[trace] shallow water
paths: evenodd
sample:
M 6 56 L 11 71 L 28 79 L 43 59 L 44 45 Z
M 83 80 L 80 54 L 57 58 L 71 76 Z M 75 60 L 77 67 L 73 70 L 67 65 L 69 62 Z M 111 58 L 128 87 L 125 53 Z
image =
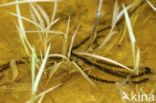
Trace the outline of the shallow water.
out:
M 154 93 L 152 94 L 156 94 L 155 87 L 155 77 L 151 76 L 148 82 L 137 85 L 119 85 L 109 84 L 93 81 L 97 86 L 96 88 L 89 84 L 87 80 L 78 72 L 72 73 L 68 73 L 64 70 L 72 71 L 70 70 L 77 70 L 73 65 L 63 64 L 59 69 L 58 73 L 47 83 L 47 79 L 46 74 L 44 74 L 39 86 L 38 93 L 43 91 L 59 83 L 63 82 L 62 86 L 57 88 L 53 91 L 47 94 L 44 98 L 43 103 L 114 103 L 122 103 L 121 99 L 120 90 L 124 90 L 129 96 L 132 91 L 136 93 L 138 92 L 141 87 L 146 94 Z M 68 19 L 68 16 L 71 16 L 71 20 L 69 32 L 69 37 L 68 44 L 70 43 L 72 35 L 78 24 L 81 24 L 74 42 L 74 45 L 78 44 L 84 38 L 91 34 L 96 16 L 96 12 L 98 8 L 98 0 L 65 0 L 62 2 L 58 3 L 56 18 L 60 17 L 59 23 L 56 23 L 52 29 L 61 31 L 65 32 Z M 156 28 L 156 14 L 146 3 L 136 11 L 136 15 L 138 18 L 133 26 L 133 30 L 135 35 L 136 41 L 136 50 L 140 47 L 141 55 L 141 64 L 145 66 L 150 67 L 153 72 L 156 71 L 155 66 L 156 68 L 155 60 L 156 62 L 156 34 L 155 36 Z M 4 64 L 14 59 L 18 59 L 21 57 L 27 56 L 19 38 L 15 24 L 17 22 L 15 17 L 9 14 L 10 11 L 16 13 L 15 6 L 9 6 L 5 7 L 0 7 L 0 49 L 1 47 L 0 56 L 0 63 Z M 9 69 L 0 74 L 0 103 L 22 103 L 30 99 L 31 91 L 31 81 L 30 64 L 18 65 L 19 74 L 15 81 L 12 80 L 12 71 L 13 70 Z M 114 29 L 119 31 L 118 32 L 106 46 L 99 50 L 94 53 L 99 55 L 108 57 L 128 66 L 133 65 L 133 61 L 131 49 L 131 45 L 129 37 L 127 31 L 126 36 L 119 46 L 119 38 L 116 37 L 122 33 L 124 29 L 124 23 L 122 23 Z M 112 24 L 111 21 L 112 17 L 114 1 L 110 1 L 104 0 L 102 7 L 102 12 L 97 29 L 97 31 Z M 51 53 L 62 53 L 62 40 L 63 40 L 61 36 L 55 36 L 51 41 L 52 46 L 51 49 Z M 27 34 L 30 43 L 36 47 L 36 51 L 39 55 L 39 51 L 42 47 L 37 34 Z M 86 68 L 93 69 L 91 73 L 102 78 L 116 80 L 116 78 L 94 70 L 96 68 L 82 64 Z M 29 5 L 23 3 L 20 7 L 23 16 L 30 18 Z M 51 18 L 52 9 L 53 7 L 52 3 L 39 3 L 47 12 Z M 27 22 L 24 22 L 25 28 L 27 30 L 34 30 L 35 27 L 31 24 Z M 128 0 L 125 1 L 121 0 L 119 2 L 120 8 L 123 1 L 126 5 L 132 3 Z M 109 30 L 96 34 L 106 36 Z M 83 52 L 87 45 L 86 44 L 77 50 Z M 108 48 L 112 46 L 112 41 L 115 41 L 115 46 L 108 51 Z M 9 0 L 1 0 L 0 4 L 10 2 Z M 151 0 L 156 6 L 155 2 Z M 132 17 L 136 17 L 133 14 Z

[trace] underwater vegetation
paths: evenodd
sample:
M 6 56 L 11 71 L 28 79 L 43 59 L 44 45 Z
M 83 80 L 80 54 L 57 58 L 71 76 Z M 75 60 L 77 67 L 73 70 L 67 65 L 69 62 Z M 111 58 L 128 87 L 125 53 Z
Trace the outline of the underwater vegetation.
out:
M 103 0 L 92 1 L 86 0 L 84 2 L 88 2 L 88 8 L 86 3 L 84 7 L 83 2 L 77 0 L 73 1 L 69 0 L 65 1 L 59 0 L 15 0 L 17 1 L 1 4 L 0 9 L 4 9 L 9 6 L 15 6 L 16 9 L 9 13 L 12 17 L 16 17 L 15 25 L 17 30 L 12 31 L 18 35 L 18 39 L 20 42 L 20 47 L 19 52 L 22 52 L 22 56 L 15 58 L 4 64 L 0 65 L 0 86 L 2 90 L 0 94 L 3 98 L 0 102 L 19 102 L 34 103 L 32 102 L 45 103 L 64 103 L 64 101 L 68 101 L 68 103 L 110 103 L 114 102 L 119 103 L 134 102 L 135 100 L 141 102 L 147 102 L 154 101 L 155 89 L 155 70 L 154 66 L 144 65 L 141 60 L 143 49 L 140 49 L 138 39 L 137 41 L 138 36 L 135 35 L 136 31 L 133 30 L 139 20 L 139 16 L 144 12 L 146 7 L 155 15 L 155 8 L 154 3 L 147 0 L 142 1 L 140 0 L 129 3 L 116 0 L 109 3 Z M 105 12 L 103 14 L 103 9 L 106 3 L 110 5 L 114 4 L 113 11 Z M 133 91 L 142 96 L 142 99 L 133 99 L 129 99 L 127 95 L 134 95 Z M 142 21 L 143 26 L 152 16 L 151 15 Z M 140 93 L 144 94 L 148 93 L 150 98 L 144 98 Z M 49 11 L 49 7 L 54 7 L 53 8 L 53 12 Z M 124 101 L 122 95 L 127 96 Z M 85 20 L 79 23 L 79 19 Z M 127 60 L 127 66 L 123 62 Z M 93 8 L 93 4 L 97 6 L 96 8 Z M 93 13 L 94 9 L 98 13 Z M 10 90 L 13 94 L 9 94 Z M 18 48 L 18 43 L 15 49 Z M 20 98 L 24 95 L 23 99 Z M 48 5 L 52 3 L 52 6 Z M 121 57 L 118 57 L 119 53 Z M 118 62 L 121 58 L 121 62 Z M 109 18 L 108 20 L 104 18 Z M 139 40 L 143 42 L 145 41 Z

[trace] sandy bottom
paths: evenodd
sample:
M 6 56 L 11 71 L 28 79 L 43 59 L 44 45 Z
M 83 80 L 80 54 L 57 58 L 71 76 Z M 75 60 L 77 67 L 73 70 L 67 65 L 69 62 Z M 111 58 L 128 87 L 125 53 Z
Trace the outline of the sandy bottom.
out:
M 125 103 L 121 99 L 121 91 L 125 91 L 130 97 L 132 91 L 135 93 L 142 93 L 141 88 L 145 94 L 156 94 L 155 76 L 151 76 L 149 81 L 143 84 L 135 85 L 110 84 L 98 82 L 93 80 L 97 87 L 94 87 L 77 71 L 73 73 L 68 73 L 71 71 L 77 69 L 72 65 L 64 63 L 59 69 L 57 73 L 48 82 L 48 78 L 46 74 L 44 74 L 39 86 L 38 93 L 46 90 L 60 83 L 64 84 L 44 96 L 43 103 L 114 103 Z M 56 23 L 52 29 L 61 31 L 65 32 L 69 14 L 71 17 L 71 22 L 69 32 L 69 44 L 72 36 L 78 24 L 81 24 L 74 42 L 74 45 L 78 44 L 84 38 L 91 34 L 94 23 L 96 16 L 96 12 L 98 8 L 98 0 L 65 0 L 59 4 L 57 9 L 56 18 L 60 17 L 59 23 Z M 156 53 L 156 34 L 155 36 L 156 28 L 156 13 L 145 3 L 143 7 L 140 7 L 133 16 L 132 22 L 138 17 L 133 27 L 134 32 L 136 40 L 136 51 L 138 47 L 141 52 L 141 64 L 145 66 L 150 67 L 153 72 L 156 72 Z M 0 7 L 0 50 L 0 64 L 2 65 L 15 59 L 26 56 L 26 54 L 19 38 L 15 25 L 16 21 L 16 17 L 8 14 L 10 12 L 16 13 L 15 6 L 9 6 L 5 7 Z M 19 73 L 18 77 L 14 80 L 12 80 L 13 73 L 12 69 L 8 69 L 0 74 L 0 103 L 23 103 L 30 99 L 31 93 L 31 79 L 30 64 L 18 65 Z M 130 40 L 127 32 L 125 37 L 119 47 L 119 38 L 115 41 L 117 35 L 121 35 L 124 29 L 124 21 L 114 29 L 118 31 L 118 33 L 114 35 L 112 39 L 116 44 L 108 52 L 107 48 L 111 47 L 112 43 L 110 42 L 103 48 L 95 52 L 95 53 L 99 55 L 108 57 L 126 65 L 133 65 L 133 63 Z M 99 30 L 108 26 L 111 25 L 114 1 L 110 1 L 104 0 L 102 8 L 102 12 L 97 30 Z M 52 45 L 50 53 L 62 53 L 62 40 L 63 40 L 62 36 L 54 36 L 51 42 Z M 42 47 L 37 34 L 33 34 L 29 33 L 31 34 L 27 34 L 30 43 L 36 47 L 36 51 L 39 55 L 39 51 Z M 29 7 L 28 5 L 23 4 L 19 7 L 21 7 L 21 11 L 23 16 L 30 18 Z M 46 10 L 50 17 L 51 15 L 53 6 L 52 3 L 40 3 L 42 7 Z M 26 30 L 35 30 L 33 25 L 27 22 L 24 22 Z M 99 73 L 100 77 L 107 79 L 115 79 L 117 78 L 112 78 L 108 75 L 102 74 Z M 104 38 L 101 38 L 103 41 L 109 31 L 109 30 L 101 32 L 96 35 L 104 35 Z M 97 74 L 93 72 L 96 67 L 88 66 L 84 64 L 82 65 L 86 68 L 93 69 L 92 74 Z M 87 44 L 76 50 L 82 52 Z M 9 0 L 1 0 L 0 4 L 10 2 Z M 121 2 L 122 4 L 123 0 L 119 0 L 120 7 L 122 7 Z M 124 1 L 125 4 L 130 4 L 129 0 Z M 47 62 L 50 63 L 50 61 Z

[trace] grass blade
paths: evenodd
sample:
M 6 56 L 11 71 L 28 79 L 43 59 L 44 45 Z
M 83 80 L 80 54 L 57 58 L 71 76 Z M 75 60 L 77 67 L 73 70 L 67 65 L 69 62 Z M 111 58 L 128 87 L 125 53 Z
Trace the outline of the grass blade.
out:
M 32 87 L 33 87 L 35 80 L 35 70 L 36 72 L 35 68 L 36 62 L 35 52 L 35 48 L 33 48 L 32 51 L 31 66 L 31 70 L 32 78 Z
M 69 47 L 68 56 L 69 59 L 70 57 L 72 48 L 74 41 L 76 35 L 79 28 L 80 24 L 79 24 L 76 29 L 72 37 L 71 43 Z
M 44 30 L 45 26 L 44 22 L 39 12 L 36 8 L 31 2 L 30 5 L 30 6 L 32 10 L 37 18 L 41 27 L 42 31 Z
M 66 56 L 67 49 L 66 51 L 67 46 L 67 42 L 69 29 L 70 23 L 70 16 L 69 16 L 67 25 L 66 32 L 64 35 L 64 39 L 63 46 L 64 44 L 63 49 L 63 55 Z
M 108 58 L 94 54 L 86 53 L 76 53 L 78 54 L 92 57 L 106 61 L 107 61 L 114 64 L 118 65 L 132 72 L 132 70 L 126 66 L 118 62 Z
M 101 48 L 105 45 L 106 45 L 106 44 L 116 32 L 112 30 L 115 28 L 115 27 L 117 20 L 119 9 L 118 5 L 117 0 L 116 0 L 114 6 L 114 8 L 113 15 L 111 28 L 106 38 L 105 39 L 96 50 L 100 49 Z
M 38 9 L 43 17 L 47 24 L 48 26 L 50 23 L 50 21 L 48 15 L 45 11 L 40 5 L 36 4 L 34 4 Z
M 34 100 L 37 99 L 42 96 L 46 94 L 59 87 L 63 84 L 61 83 L 59 84 L 57 84 L 57 85 L 50 88 L 46 90 L 34 97 Z M 29 101 L 26 101 L 26 103 L 32 103 L 30 99 Z
M 41 28 L 39 24 L 23 16 L 20 16 L 20 18 L 33 24 L 36 26 Z M 18 15 L 14 13 L 10 13 L 11 15 L 16 16 L 19 18 L 19 15 Z
M 18 4 L 28 3 L 37 2 L 54 2 L 56 0 L 22 0 L 20 1 L 16 2 L 18 1 L 6 3 L 5 4 L 1 4 L 0 7 L 8 6 Z M 61 0 L 58 1 L 61 2 Z
M 48 31 L 51 27 L 53 25 L 61 19 L 59 18 L 57 18 L 57 19 L 53 21 L 49 24 L 45 30 L 46 31 Z
M 52 31 L 47 31 L 47 33 L 51 33 L 59 35 L 64 34 L 64 33 L 59 31 L 55 31 L 51 30 Z M 39 33 L 44 31 L 24 31 L 27 33 Z
M 132 48 L 133 62 L 135 68 L 135 41 L 136 41 L 134 36 L 132 28 L 128 14 L 124 4 L 123 3 L 123 7 L 125 16 L 126 22 L 128 29 L 129 34 L 131 42 Z
M 16 5 L 16 10 L 18 18 L 18 23 L 19 27 L 17 26 L 18 31 L 19 29 L 19 35 L 21 39 L 22 43 L 27 54 L 28 55 L 30 56 L 30 54 L 27 46 L 25 41 L 28 41 L 26 36 L 24 26 L 23 27 L 23 22 L 21 18 L 21 15 L 18 3 L 18 0 L 16 0 L 17 4 Z
M 51 79 L 51 76 L 52 78 L 54 74 L 59 68 L 63 62 L 64 61 L 57 63 L 54 64 L 54 66 L 49 67 L 48 70 L 50 69 L 49 73 L 50 71 L 49 76 L 47 81 L 47 85 Z
M 33 95 L 34 97 L 35 95 L 36 94 L 39 83 L 40 80 L 44 69 L 48 58 L 48 56 L 50 49 L 50 45 L 49 45 L 46 52 L 45 56 L 41 65 L 39 71 L 37 75 L 32 89 Z
M 67 57 L 61 54 L 49 54 L 48 58 L 49 57 L 60 57 L 64 59 L 67 59 Z
M 112 21 L 112 28 L 114 28 L 118 19 L 117 18 L 119 13 L 119 9 L 117 0 L 116 0 L 114 6 L 113 16 Z
M 90 36 L 89 44 L 86 49 L 87 53 L 88 51 L 91 47 L 91 46 L 93 43 L 96 37 L 96 32 L 95 34 L 97 26 L 99 19 L 99 17 L 101 13 L 101 9 L 103 0 L 100 0 L 99 5 L 98 11 L 94 25 L 93 30 Z
M 95 87 L 97 86 L 93 83 L 95 82 L 91 82 L 93 81 L 84 73 L 86 72 L 82 72 L 84 71 L 74 62 L 72 62 L 73 64 L 83 76 L 89 83 Z
M 17 77 L 19 73 L 16 63 L 16 60 L 11 60 L 10 65 L 11 69 L 13 73 L 13 77 L 12 80 L 14 81 Z
M 139 73 L 140 61 L 140 49 L 138 49 L 136 57 L 136 63 L 134 64 L 136 64 L 134 68 L 134 72 L 135 70 L 137 75 Z
M 54 0 L 54 7 L 52 16 L 51 21 L 52 22 L 53 22 L 56 14 L 57 6 L 57 0 Z
M 156 11 L 156 7 L 154 7 L 154 5 L 148 0 L 146 0 L 146 1 L 153 10 Z
M 124 13 L 124 10 L 121 10 L 118 15 L 117 18 L 118 21 Z M 133 3 L 125 7 L 127 11 L 136 3 Z

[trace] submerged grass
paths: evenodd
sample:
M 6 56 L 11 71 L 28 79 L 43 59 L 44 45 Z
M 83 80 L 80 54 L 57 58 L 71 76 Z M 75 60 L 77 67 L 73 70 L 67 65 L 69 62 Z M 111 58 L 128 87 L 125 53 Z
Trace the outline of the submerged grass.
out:
M 68 59 L 70 59 L 71 53 L 72 48 L 74 41 L 76 35 L 80 25 L 78 25 L 72 37 L 72 39 L 69 47 L 68 56 L 67 54 Z
M 69 17 L 67 25 L 66 33 L 65 33 L 58 31 L 54 31 L 50 30 L 51 26 L 60 20 L 58 19 L 60 18 L 55 19 L 56 12 L 57 6 L 57 0 L 43 0 L 46 1 L 55 1 L 54 4 L 54 8 L 52 16 L 51 21 L 43 8 L 36 4 L 30 4 L 32 20 L 27 18 L 23 16 L 21 16 L 19 6 L 20 3 L 26 3 L 26 1 L 19 1 L 17 0 L 16 2 L 10 3 L 4 5 L 0 5 L 0 7 L 3 6 L 11 5 L 16 4 L 16 6 L 17 14 L 13 13 L 11 13 L 12 15 L 17 16 L 18 20 L 18 27 L 19 35 L 25 50 L 27 54 L 31 60 L 31 65 L 32 85 L 32 94 L 31 98 L 28 102 L 33 102 L 38 98 L 40 98 L 38 102 L 42 102 L 43 99 L 46 93 L 47 93 L 62 85 L 62 83 L 59 84 L 49 89 L 44 91 L 41 93 L 37 95 L 37 92 L 40 81 L 46 65 L 47 59 L 50 57 L 60 57 L 64 60 L 54 64 L 51 68 L 47 68 L 50 69 L 49 81 L 52 77 L 54 74 L 64 62 L 66 62 L 70 65 L 74 65 L 75 67 L 90 84 L 96 87 L 95 83 L 91 80 L 81 67 L 74 60 L 70 60 L 71 58 L 72 49 L 74 41 L 75 38 L 79 27 L 79 24 L 77 27 L 73 35 L 68 49 L 67 46 L 68 38 L 70 19 L 70 15 Z M 134 70 L 137 71 L 137 75 L 138 74 L 140 62 L 140 52 L 139 48 L 136 57 L 135 54 L 135 38 L 132 29 L 127 10 L 131 8 L 132 4 L 126 7 L 123 4 L 123 10 L 119 12 L 119 8 L 116 0 L 114 7 L 113 17 L 112 22 L 112 27 L 108 35 L 101 45 L 100 44 L 100 48 L 104 46 L 116 32 L 114 29 L 117 22 L 124 13 L 125 15 L 126 21 L 128 28 L 130 39 L 131 39 L 133 56 Z M 62 34 L 64 38 L 63 53 L 61 54 L 49 54 L 51 45 L 48 42 L 50 41 L 51 37 L 49 37 L 49 33 Z M 45 49 L 44 48 L 45 52 L 44 54 L 40 49 L 41 64 L 39 67 L 39 61 L 36 53 L 35 52 L 35 47 L 32 47 L 27 38 L 26 33 L 31 33 L 33 32 L 35 33 L 37 32 L 42 42 Z M 134 71 L 130 68 L 116 61 L 93 53 L 90 53 L 74 52 L 80 55 L 87 56 L 103 60 L 103 61 L 107 61 L 114 64 L 118 65 L 128 70 L 129 71 L 133 72 Z M 35 25 L 35 27 L 39 30 L 35 31 L 26 31 L 24 28 L 23 21 L 21 20 L 25 20 Z M 98 23 L 95 23 L 92 34 L 94 35 L 97 24 Z M 102 0 L 100 0 L 99 8 L 99 12 L 101 10 Z M 98 18 L 100 14 L 101 13 L 97 14 L 96 22 L 98 21 L 97 18 Z M 38 72 L 36 76 L 36 68 L 38 68 Z M 29 3 L 37 1 L 37 0 L 33 1 Z M 93 41 L 91 40 L 91 45 L 94 40 Z M 94 39 L 94 38 L 91 37 L 91 39 Z M 38 0 L 38 2 L 40 1 L 42 0 Z M 15 79 L 16 75 L 14 75 Z
M 0 5 L 0 7 L 8 6 L 18 4 L 30 3 L 35 2 L 55 2 L 56 0 L 21 0 L 19 1 L 11 2 L 3 4 Z M 58 0 L 57 1 L 61 1 L 62 0 Z
M 35 76 L 35 71 L 36 71 L 35 69 L 38 65 L 36 61 L 38 60 L 36 55 L 38 55 L 35 52 L 35 48 L 32 48 L 31 45 L 28 40 L 26 35 L 26 31 L 25 31 L 22 19 L 26 19 L 25 20 L 30 22 L 36 25 L 36 26 L 41 28 L 41 31 L 39 32 L 46 30 L 49 30 L 52 25 L 57 21 L 59 20 L 53 21 L 53 19 L 51 24 L 49 19 L 47 15 L 44 14 L 46 14 L 42 8 L 38 5 L 36 3 L 36 6 L 40 11 L 46 21 L 48 25 L 49 26 L 45 29 L 45 26 L 43 20 L 40 15 L 38 11 L 36 9 L 32 4 L 30 4 L 32 9 L 33 9 L 34 13 L 36 16 L 39 22 L 38 25 L 36 22 L 21 16 L 19 7 L 18 3 L 19 4 L 18 0 L 15 1 L 17 2 L 16 5 L 17 15 L 13 13 L 12 14 L 18 17 L 18 25 L 19 25 L 18 27 L 19 35 L 26 52 L 29 57 L 30 59 L 31 57 L 31 65 L 32 81 L 32 90 L 31 103 L 34 102 L 35 97 L 38 87 L 39 83 L 43 73 L 48 57 L 50 49 L 50 44 L 48 47 L 45 54 L 44 59 L 42 55 L 41 56 L 42 60 L 41 66 L 40 64 L 39 70 L 37 74 L 37 76 Z M 48 92 L 59 86 L 60 86 L 60 84 L 48 90 Z M 40 99 L 40 103 L 41 102 L 44 96 L 43 95 L 42 98 Z M 45 37 L 46 35 L 46 38 L 48 34 L 46 33 Z M 52 18 L 54 19 L 54 15 Z M 44 94 L 45 96 L 45 93 L 47 93 L 46 91 Z M 42 52 L 40 52 L 41 54 L 42 54 Z M 46 32 L 47 32 L 48 31 L 44 31 Z
M 138 48 L 136 57 L 136 61 L 134 69 L 134 72 L 135 70 L 137 75 L 139 73 L 140 63 L 140 49 Z
M 35 81 L 34 78 L 34 72 L 35 66 L 34 64 L 35 60 L 34 62 L 34 57 L 32 57 L 32 83 L 33 81 L 32 90 L 32 102 L 34 98 L 37 91 L 38 85 L 43 72 L 43 70 L 44 68 L 48 57 L 61 57 L 65 59 L 68 63 L 73 64 L 84 77 L 87 81 L 88 80 L 94 87 L 95 85 L 89 78 L 75 62 L 72 62 L 69 60 L 71 55 L 71 52 L 74 40 L 75 37 L 79 27 L 79 25 L 78 25 L 76 30 L 73 35 L 69 48 L 67 55 L 67 58 L 65 54 L 66 54 L 66 51 L 65 49 L 63 55 L 61 54 L 51 54 L 48 56 L 50 48 L 50 46 L 48 46 L 48 48 L 46 52 L 45 56 L 39 69 L 39 71 L 37 75 Z M 47 44 L 48 33 L 50 31 L 48 31 L 52 25 L 58 21 L 59 19 L 54 20 L 55 14 L 54 12 L 52 17 L 51 22 L 50 24 L 50 21 L 46 15 L 43 14 L 47 14 L 45 12 L 39 5 L 35 4 L 35 6 L 32 4 L 30 4 L 30 6 L 32 9 L 32 14 L 33 18 L 32 18 L 33 20 L 28 19 L 20 15 L 18 15 L 11 13 L 14 15 L 18 17 L 19 19 L 20 17 L 20 22 L 22 22 L 22 18 L 23 19 L 34 24 L 37 28 L 39 27 L 41 31 L 39 31 L 37 32 L 42 32 L 42 31 L 46 34 L 44 35 L 45 37 L 46 42 Z M 64 37 L 64 41 L 65 39 L 64 46 L 66 50 L 67 44 L 68 34 L 69 29 L 70 18 L 70 16 L 67 24 L 66 34 L 65 32 Z M 56 64 L 56 65 L 53 69 L 50 74 L 51 74 L 50 77 L 52 77 L 52 76 L 57 70 L 62 63 L 61 61 L 60 63 Z M 44 22 L 44 19 L 45 19 L 46 22 L 48 26 L 47 27 L 46 29 Z M 23 29 L 25 37 L 26 37 L 26 32 L 30 32 L 31 31 L 26 31 Z M 56 11 L 56 3 L 55 1 L 54 11 L 55 13 Z M 26 53 L 30 55 L 28 56 L 31 56 L 30 52 Z M 42 18 L 41 17 L 42 14 L 43 15 L 45 16 L 43 16 L 44 18 Z M 23 27 L 23 24 L 19 25 L 22 27 Z M 38 10 L 34 7 L 36 6 L 38 9 Z M 41 38 L 41 40 L 44 40 L 44 38 Z M 37 54 L 33 53 L 33 56 Z M 41 13 L 41 14 L 40 16 L 39 10 Z M 37 31 L 32 31 L 32 32 L 36 32 Z M 42 36 L 39 33 L 40 37 Z M 38 23 L 35 21 L 39 21 Z M 28 51 L 27 48 L 25 49 Z M 46 45 L 43 46 L 46 47 Z M 23 37 L 22 39 L 24 40 Z M 31 49 L 32 51 L 32 46 Z M 27 43 L 29 43 L 28 41 Z M 42 55 L 42 52 L 41 53 Z
M 146 1 L 153 10 L 156 11 L 156 7 L 148 0 L 146 0 Z
M 101 12 L 101 11 L 103 0 L 99 0 L 99 6 L 96 18 L 92 32 L 90 36 L 89 44 L 87 48 L 86 49 L 87 53 L 91 48 L 91 44 L 92 45 L 96 37 L 96 31 L 99 19 Z
M 31 69 L 32 83 L 32 88 L 34 86 L 35 78 L 35 73 L 36 69 L 35 71 L 36 67 L 36 65 L 35 67 L 36 63 L 35 50 L 35 48 L 33 48 L 32 51 L 32 58 L 31 65 Z M 32 90 L 32 101 L 33 99 L 34 92 Z
M 32 49 L 31 45 L 30 45 L 26 36 L 25 30 L 23 25 L 23 21 L 22 20 L 20 11 L 18 3 L 16 5 L 16 9 L 18 17 L 18 24 L 19 26 L 18 27 L 19 35 L 23 45 L 28 56 L 31 56 L 29 49 L 29 48 Z M 16 0 L 17 2 L 19 1 L 17 0 Z
M 19 72 L 18 68 L 16 64 L 16 60 L 11 60 L 10 62 L 10 66 L 13 74 L 12 81 L 14 81 L 17 77 L 19 73 Z
M 124 14 L 124 10 L 121 10 L 119 13 L 119 8 L 117 0 L 116 0 L 114 5 L 114 9 L 113 13 L 112 22 L 111 28 L 107 36 L 106 37 L 104 41 L 103 39 L 103 41 L 100 45 L 96 50 L 98 50 L 103 47 L 108 43 L 109 40 L 110 42 L 110 38 L 111 39 L 113 35 L 117 33 L 117 31 L 114 31 L 114 30 L 116 26 L 116 24 L 123 15 Z M 131 4 L 124 8 L 127 10 L 128 10 L 135 4 L 133 3 Z
M 62 85 L 62 83 L 58 84 L 40 93 L 34 97 L 34 100 L 35 100 L 39 98 L 43 99 L 44 96 L 45 96 L 46 94 L 52 91 L 56 88 L 60 87 Z M 26 103 L 32 103 L 32 100 L 28 100 L 28 101 L 26 101 Z M 38 102 L 42 102 L 40 100 Z M 43 97 L 42 96 L 43 96 Z M 41 97 L 42 97 L 42 98 Z
M 40 40 L 41 41 L 43 46 L 45 47 L 44 50 L 45 51 L 46 51 L 48 42 L 51 40 L 54 34 L 58 35 L 63 35 L 64 33 L 60 31 L 58 31 L 50 30 L 50 29 L 55 23 L 59 21 L 59 18 L 55 19 L 56 20 L 52 20 L 53 19 L 54 19 L 55 16 L 53 16 L 54 15 L 56 14 L 54 13 L 53 13 L 52 17 L 53 18 L 51 19 L 50 21 L 47 15 L 48 15 L 43 9 L 43 8 L 36 4 L 31 4 L 30 2 L 30 6 L 31 10 L 30 12 L 32 17 L 32 20 L 20 15 L 18 15 L 14 13 L 9 13 L 11 14 L 18 17 L 19 18 L 20 16 L 20 18 L 29 22 L 33 24 L 35 25 L 33 26 L 35 26 L 37 30 L 33 31 L 29 30 L 23 32 L 28 33 L 38 33 Z M 56 8 L 55 6 L 54 10 L 56 13 Z M 50 35 L 48 34 L 53 34 L 53 35 L 48 36 Z M 46 23 L 43 22 L 46 21 Z
M 118 65 L 132 72 L 132 71 L 133 70 L 128 67 L 116 61 L 106 57 L 100 56 L 95 54 L 85 53 L 76 53 L 78 54 L 92 57 L 105 61 L 110 62 L 110 63 Z
M 49 45 L 44 58 L 41 65 L 38 73 L 35 79 L 34 84 L 32 88 L 32 97 L 34 97 L 37 91 L 38 86 L 41 78 L 42 76 L 42 74 L 44 70 L 48 57 L 50 49 L 50 45 Z
M 135 66 L 135 60 L 136 62 L 135 57 L 135 42 L 136 42 L 133 32 L 132 28 L 128 14 L 124 4 L 123 5 L 124 11 L 126 22 L 128 29 L 129 34 L 131 42 L 132 48 L 133 62 L 134 68 Z
M 32 83 L 32 88 L 33 88 L 35 80 L 35 73 L 36 69 L 35 71 L 36 67 L 35 64 L 36 66 L 36 62 L 35 58 L 36 60 L 35 55 L 35 48 L 33 48 L 32 51 L 32 58 L 31 65 L 31 69 Z M 33 103 L 34 98 L 34 94 L 35 94 L 33 91 L 32 89 L 31 99 Z
M 68 20 L 66 29 L 66 33 L 64 35 L 64 39 L 63 44 L 64 42 L 63 47 L 63 55 L 66 56 L 67 48 L 68 35 L 69 31 L 70 21 L 70 17 L 69 15 Z

